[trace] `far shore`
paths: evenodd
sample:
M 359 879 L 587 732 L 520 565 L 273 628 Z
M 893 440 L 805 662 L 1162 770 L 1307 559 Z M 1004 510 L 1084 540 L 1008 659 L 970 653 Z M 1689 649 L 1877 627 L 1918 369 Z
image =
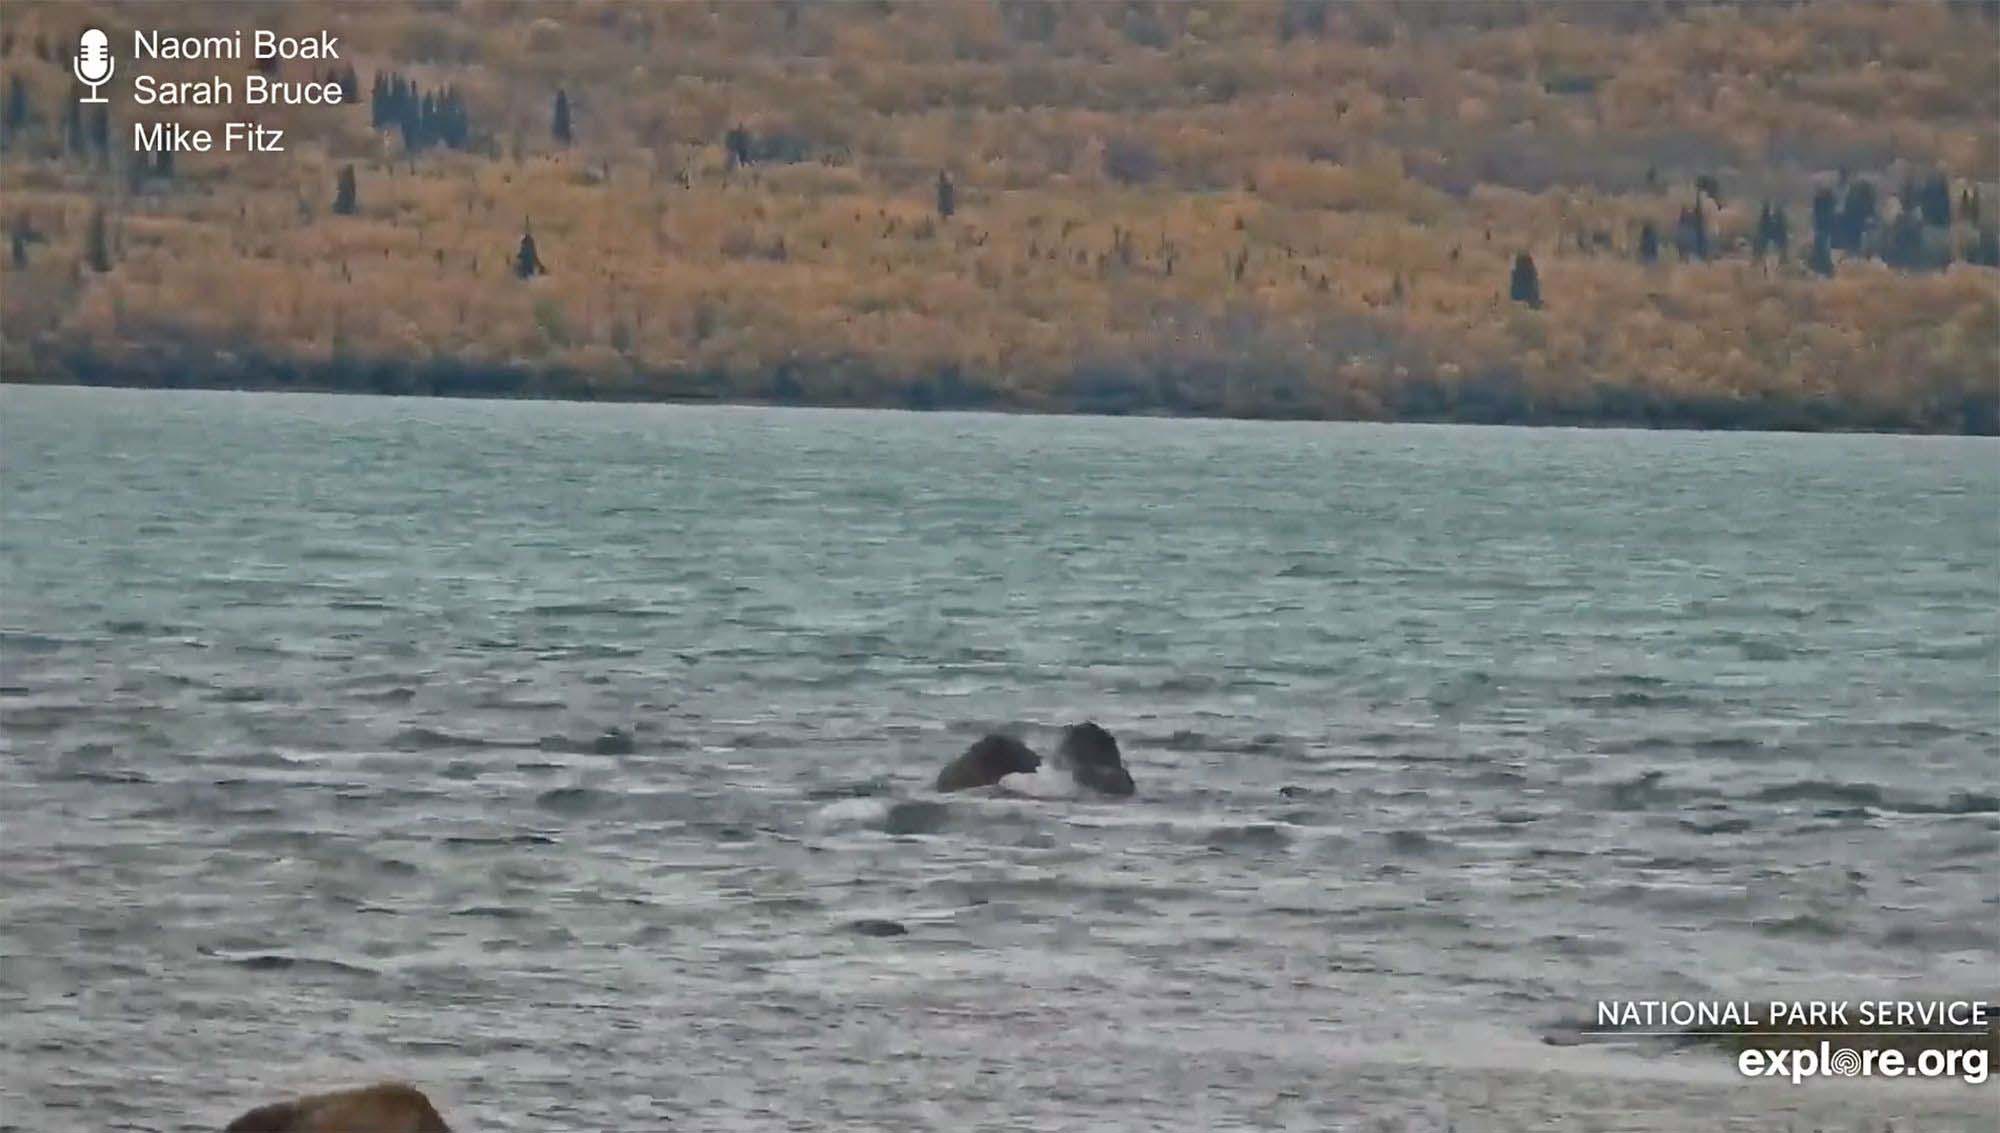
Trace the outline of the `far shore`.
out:
M 1200 419 L 1320 421 L 1706 431 L 2000 436 L 2000 393 L 1959 406 L 1906 407 L 1857 405 L 1823 399 L 1662 396 L 1607 384 L 1581 400 L 1548 405 L 1508 382 L 1446 384 L 1419 380 L 1399 389 L 1399 403 L 1377 414 L 1284 394 L 1259 401 L 1226 403 L 1219 397 L 1190 396 L 1170 381 L 1129 381 L 1107 388 L 1079 381 L 1069 396 L 1025 398 L 1011 391 L 973 386 L 950 374 L 873 387 L 896 396 L 857 399 L 823 395 L 781 373 L 748 380 L 713 373 L 670 373 L 609 382 L 557 368 L 465 365 L 453 359 L 314 363 L 228 356 L 195 364 L 77 358 L 42 373 L 0 373 L 0 385 L 347 394 L 465 399 L 756 406 Z

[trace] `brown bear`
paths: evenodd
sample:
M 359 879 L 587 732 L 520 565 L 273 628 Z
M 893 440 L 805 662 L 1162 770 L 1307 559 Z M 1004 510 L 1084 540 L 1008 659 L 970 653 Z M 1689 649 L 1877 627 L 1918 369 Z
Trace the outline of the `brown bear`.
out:
M 1058 763 L 1067 766 L 1076 782 L 1082 787 L 1105 794 L 1117 796 L 1132 796 L 1135 792 L 1135 783 L 1125 767 L 1116 741 L 1108 731 L 1092 721 L 1065 727 L 1056 758 Z
M 1018 739 L 999 734 L 989 734 L 975 743 L 941 771 L 936 780 L 936 790 L 950 792 L 997 784 L 1004 776 L 1014 773 L 1032 774 L 1040 768 L 1041 758 Z
M 380 1083 L 366 1087 L 310 1096 L 257 1108 L 231 1122 L 223 1133 L 450 1133 L 449 1129 L 423 1092 L 403 1083 Z

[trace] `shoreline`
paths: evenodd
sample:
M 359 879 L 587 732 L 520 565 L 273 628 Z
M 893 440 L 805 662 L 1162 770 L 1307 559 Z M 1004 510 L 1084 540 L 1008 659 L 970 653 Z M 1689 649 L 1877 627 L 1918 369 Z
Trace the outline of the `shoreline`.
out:
M 930 379 L 922 380 L 903 398 L 842 399 L 809 395 L 772 396 L 728 375 L 684 372 L 651 375 L 645 383 L 604 384 L 559 368 L 466 365 L 450 360 L 307 363 L 257 357 L 206 364 L 105 362 L 95 359 L 42 374 L 0 374 L 0 385 L 56 387 L 292 393 L 482 400 L 994 413 L 1006 415 L 1521 427 L 1694 432 L 1750 432 L 2000 437 L 2000 397 L 1963 407 L 1956 422 L 1923 421 L 1914 412 L 1799 398 L 1662 397 L 1610 386 L 1596 387 L 1592 404 L 1547 406 L 1524 401 L 1512 405 L 1488 401 L 1446 412 L 1358 413 L 1333 405 L 1175 405 L 1156 398 L 1111 404 L 1078 397 L 1028 400 L 1004 390 L 959 385 L 954 376 L 949 397 L 937 397 Z M 1422 381 L 1397 392 L 1432 409 L 1441 395 L 1463 392 Z

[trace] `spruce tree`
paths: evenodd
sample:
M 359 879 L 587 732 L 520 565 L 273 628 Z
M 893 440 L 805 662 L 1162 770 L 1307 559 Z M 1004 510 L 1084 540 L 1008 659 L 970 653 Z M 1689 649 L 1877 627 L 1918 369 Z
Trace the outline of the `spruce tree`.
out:
M 99 273 L 108 273 L 112 268 L 106 217 L 100 206 L 92 213 L 86 235 L 86 262 L 92 270 Z
M 1836 228 L 1834 246 L 1842 251 L 1857 252 L 1862 250 L 1867 238 L 1877 219 L 1877 194 L 1872 183 L 1861 178 L 1849 183 Z
M 1762 206 L 1753 239 L 1753 254 L 1760 259 L 1769 252 L 1775 252 L 1781 262 L 1787 257 L 1789 241 L 1788 223 L 1782 207 L 1766 200 Z
M 463 150 L 469 147 L 469 121 L 462 97 L 455 87 L 448 87 L 439 94 L 437 101 L 438 127 L 438 141 L 449 148 Z
M 1815 237 L 1812 252 L 1808 255 L 1807 264 L 1810 270 L 1823 277 L 1831 277 L 1835 271 L 1832 255 L 1832 230 L 1819 231 Z
M 518 278 L 525 280 L 530 279 L 536 275 L 546 273 L 546 269 L 539 257 L 536 245 L 531 231 L 525 231 L 516 253 L 514 269 Z
M 1706 217 L 1698 196 L 1693 205 L 1682 210 L 1677 222 L 1676 246 L 1683 260 L 1708 260 L 1709 246 Z
M 1918 207 L 1925 224 L 1940 227 L 1950 227 L 1952 220 L 1952 204 L 1948 180 L 1943 173 L 1935 172 L 1925 178 L 1918 187 Z
M 1530 255 L 1525 251 L 1518 254 L 1514 262 L 1510 280 L 1510 299 L 1539 310 L 1542 302 L 1537 269 Z
M 942 219 L 949 219 L 955 214 L 955 187 L 947 172 L 941 170 L 938 175 L 936 186 L 937 212 Z
M 1642 226 L 1639 239 L 1638 258 L 1641 263 L 1652 264 L 1658 261 L 1660 253 L 1658 232 L 1652 221 L 1645 221 Z
M 573 139 L 570 102 L 564 89 L 559 88 L 555 96 L 553 112 L 552 129 L 553 137 L 557 144 L 565 146 L 569 145 Z
M 335 214 L 352 216 L 358 212 L 357 190 L 355 170 L 352 164 L 342 166 L 337 176 L 336 193 L 332 207 Z
M 1834 239 L 1837 231 L 1839 210 L 1836 195 L 1831 188 L 1821 187 L 1813 196 L 1811 209 L 1813 237 L 1816 242 L 1823 236 L 1830 241 Z
M 1993 268 L 2000 268 L 2000 230 L 1990 227 L 1980 229 L 1975 239 L 1968 246 L 1965 256 L 1967 262 L 1975 265 Z
M 20 75 L 16 74 L 9 77 L 3 122 L 6 134 L 10 136 L 18 132 L 26 126 L 30 116 L 30 107 L 29 96 L 24 81 Z
M 419 145 L 426 148 L 436 143 L 439 117 L 437 111 L 435 94 L 426 91 L 419 100 L 416 118 L 418 125 L 417 137 Z
M 1903 271 L 1917 271 L 1927 266 L 1924 247 L 1924 227 L 1920 211 L 1914 208 L 1900 213 L 1887 225 L 1883 235 L 1881 257 L 1884 263 Z

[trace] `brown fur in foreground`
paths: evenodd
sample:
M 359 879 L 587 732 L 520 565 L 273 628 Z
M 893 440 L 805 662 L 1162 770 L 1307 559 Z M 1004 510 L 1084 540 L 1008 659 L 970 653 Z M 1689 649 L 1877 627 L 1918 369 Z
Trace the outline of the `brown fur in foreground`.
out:
M 361 1088 L 310 1096 L 261 1107 L 241 1116 L 227 1126 L 224 1133 L 450 1133 L 449 1129 L 423 1092 L 402 1083 L 382 1083 Z

